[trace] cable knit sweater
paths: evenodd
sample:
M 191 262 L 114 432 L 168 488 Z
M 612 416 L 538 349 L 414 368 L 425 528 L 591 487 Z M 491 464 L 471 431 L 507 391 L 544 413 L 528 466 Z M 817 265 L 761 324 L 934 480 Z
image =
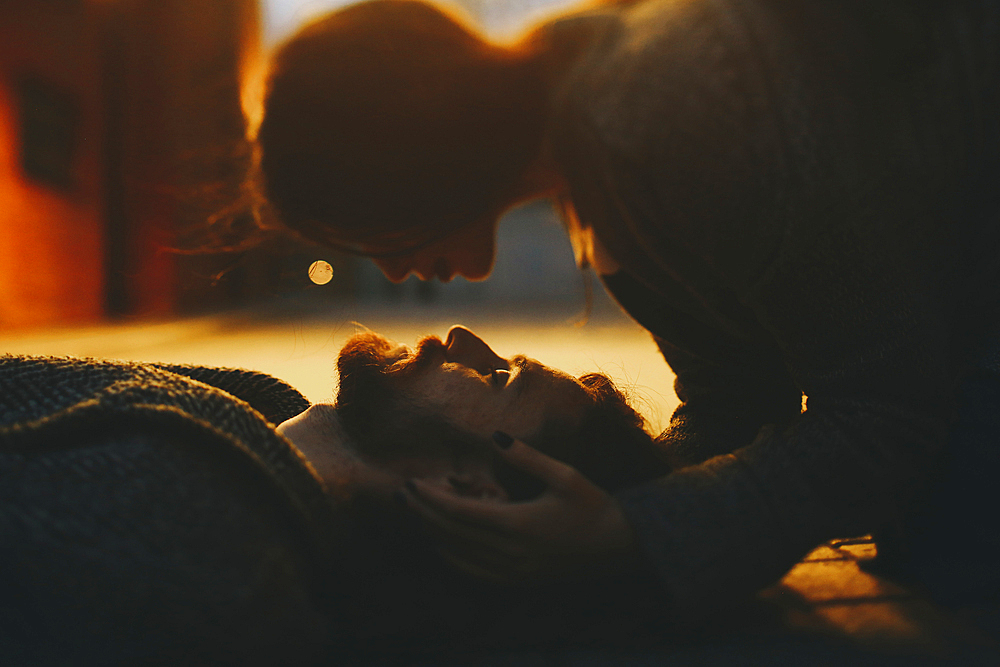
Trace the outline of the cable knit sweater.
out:
M 310 405 L 301 394 L 277 379 L 251 371 L 11 355 L 0 357 L 0 572 L 0 643 L 9 664 L 85 663 L 290 664 L 310 660 L 323 649 L 326 627 L 317 598 L 334 544 L 332 508 L 321 482 L 302 455 L 272 428 Z
M 951 2 L 727 0 L 646 0 L 554 25 L 555 40 L 587 21 L 601 35 L 556 97 L 550 143 L 570 182 L 572 208 L 621 268 L 604 281 L 618 300 L 654 337 L 677 376 L 678 408 L 662 440 L 674 458 L 691 465 L 657 482 L 621 494 L 620 500 L 681 617 L 695 617 L 772 582 L 816 544 L 835 537 L 865 534 L 904 519 L 946 450 L 956 387 L 997 340 L 1000 254 L 1000 4 L 986 0 Z

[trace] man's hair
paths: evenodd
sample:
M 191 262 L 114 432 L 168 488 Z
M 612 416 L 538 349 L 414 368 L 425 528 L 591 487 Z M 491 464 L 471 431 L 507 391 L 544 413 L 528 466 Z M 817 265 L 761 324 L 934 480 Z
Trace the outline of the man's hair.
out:
M 596 403 L 586 409 L 581 425 L 570 431 L 560 429 L 554 424 L 547 425 L 533 439 L 546 454 L 571 465 L 591 481 L 610 493 L 670 473 L 670 468 L 656 442 L 647 431 L 644 418 L 630 405 L 627 399 L 610 378 L 600 373 L 589 373 L 578 378 Z
M 412 245 L 437 237 L 498 210 L 517 178 L 535 156 L 523 148 L 525 132 L 541 135 L 543 119 L 523 108 L 523 98 L 510 94 L 514 88 L 542 89 L 514 51 L 488 43 L 453 16 L 429 4 L 412 0 L 371 0 L 335 12 L 303 29 L 280 49 L 273 62 L 258 141 L 263 190 L 283 223 L 311 240 L 337 248 L 362 243 Z

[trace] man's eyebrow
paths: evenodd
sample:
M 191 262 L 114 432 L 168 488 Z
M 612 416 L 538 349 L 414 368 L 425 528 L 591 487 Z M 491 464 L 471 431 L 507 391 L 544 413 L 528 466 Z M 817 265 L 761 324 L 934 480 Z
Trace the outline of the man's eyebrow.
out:
M 511 358 L 511 366 L 519 371 L 514 380 L 514 390 L 516 395 L 520 396 L 523 392 L 529 380 L 529 374 L 524 372 L 528 365 L 528 359 L 523 355 L 517 355 Z

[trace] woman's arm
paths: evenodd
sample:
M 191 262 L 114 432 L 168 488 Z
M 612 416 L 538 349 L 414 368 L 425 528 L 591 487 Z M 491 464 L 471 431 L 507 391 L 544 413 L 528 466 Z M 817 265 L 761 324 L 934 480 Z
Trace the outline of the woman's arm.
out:
M 509 464 L 534 476 L 546 485 L 546 490 L 535 500 L 517 503 L 499 503 L 459 497 L 418 480 L 410 480 L 401 498 L 439 540 L 441 552 L 453 565 L 475 576 L 502 583 L 548 583 L 564 580 L 630 576 L 643 568 L 642 560 L 633 531 L 614 498 L 571 467 L 501 433 L 494 435 L 499 456 Z

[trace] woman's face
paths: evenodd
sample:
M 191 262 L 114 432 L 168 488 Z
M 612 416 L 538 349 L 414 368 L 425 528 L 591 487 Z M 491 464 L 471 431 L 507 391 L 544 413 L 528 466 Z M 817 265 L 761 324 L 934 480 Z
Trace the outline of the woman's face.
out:
M 405 256 L 373 259 L 391 282 L 403 282 L 412 272 L 425 281 L 436 277 L 443 282 L 449 282 L 456 274 L 477 282 L 484 279 L 491 273 L 495 255 L 495 238 L 498 221 L 495 216 L 487 216 Z

